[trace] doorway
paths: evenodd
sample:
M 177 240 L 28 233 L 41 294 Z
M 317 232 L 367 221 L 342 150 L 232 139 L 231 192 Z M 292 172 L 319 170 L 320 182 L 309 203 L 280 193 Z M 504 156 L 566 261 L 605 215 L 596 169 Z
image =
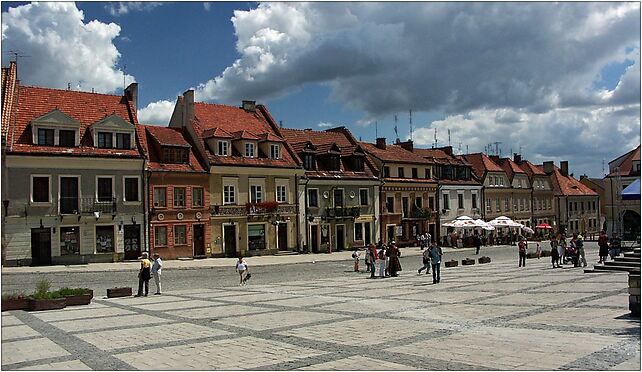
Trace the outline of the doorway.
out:
M 139 257 L 141 253 L 140 240 L 140 225 L 136 224 L 132 225 L 124 225 L 124 260 L 135 260 Z
M 365 239 L 364 244 L 367 246 L 372 243 L 371 233 L 371 229 L 370 222 L 365 222 L 363 225 L 364 230 L 365 234 L 364 233 Z
M 311 225 L 310 228 L 310 243 L 311 251 L 314 253 L 318 253 L 319 249 L 319 241 L 318 236 L 319 226 L 317 225 Z
M 345 225 L 336 225 L 336 250 L 344 250 L 345 248 Z
M 225 256 L 232 258 L 237 257 L 236 246 L 236 225 L 224 225 L 224 248 Z
M 194 233 L 193 242 L 194 246 L 193 251 L 194 256 L 205 256 L 204 228 L 204 224 L 194 224 L 193 227 Z
M 280 223 L 277 225 L 278 235 L 278 250 L 283 251 L 284 251 L 288 249 L 288 223 Z
M 35 228 L 31 230 L 31 239 L 32 261 L 32 266 L 47 265 L 51 265 L 51 232 L 50 228 Z
M 390 244 L 394 239 L 395 241 L 395 236 L 396 226 L 394 225 L 388 225 L 387 228 L 387 243 Z

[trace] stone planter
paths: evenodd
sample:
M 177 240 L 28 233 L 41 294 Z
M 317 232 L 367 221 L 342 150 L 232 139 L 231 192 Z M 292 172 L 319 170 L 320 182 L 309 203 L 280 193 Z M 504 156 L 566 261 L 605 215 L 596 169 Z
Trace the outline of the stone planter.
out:
M 28 309 L 28 302 L 26 298 L 18 298 L 14 299 L 2 299 L 2 303 L 1 308 L 2 311 L 21 310 L 25 310 Z
M 66 296 L 66 305 L 68 306 L 89 305 L 93 297 L 93 290 L 89 290 L 89 292 L 85 294 L 81 295 Z
M 132 296 L 132 288 L 130 287 L 122 287 L 118 288 L 113 288 L 107 289 L 107 296 L 108 298 Z
M 457 267 L 458 265 L 458 261 L 454 260 L 450 260 L 452 261 L 446 261 L 445 263 L 445 267 Z
M 467 258 L 462 260 L 462 265 L 465 266 L 474 265 L 475 263 L 475 261 L 476 260 Z
M 481 265 L 482 264 L 490 263 L 491 262 L 491 258 L 486 256 L 483 256 L 478 259 L 478 261 Z
M 66 307 L 66 300 L 63 296 L 63 298 L 51 299 L 36 299 L 30 298 L 28 301 L 28 309 L 31 311 L 36 311 L 51 310 L 62 309 Z
M 538 258 L 538 257 L 537 253 L 533 252 L 529 252 L 528 254 L 527 252 L 527 258 L 530 259 L 534 258 Z
M 542 257 L 550 257 L 551 255 L 551 251 L 549 250 L 543 250 L 542 253 Z

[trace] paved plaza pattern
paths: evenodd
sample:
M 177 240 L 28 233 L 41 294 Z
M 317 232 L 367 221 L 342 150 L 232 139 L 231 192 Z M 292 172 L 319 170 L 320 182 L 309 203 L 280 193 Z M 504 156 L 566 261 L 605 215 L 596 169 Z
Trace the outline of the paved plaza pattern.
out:
M 580 268 L 550 269 L 548 260 L 534 260 L 525 268 L 516 268 L 513 261 L 442 269 L 442 283 L 434 285 L 430 275 L 420 275 L 408 268 L 397 278 L 369 279 L 367 273 L 347 273 L 343 276 L 263 285 L 256 277 L 245 287 L 225 287 L 169 291 L 160 296 L 118 298 L 112 299 L 97 296 L 89 306 L 42 312 L 15 311 L 2 313 L 2 370 L 82 370 L 89 369 L 192 370 L 285 369 L 316 370 L 505 370 L 640 370 L 640 322 L 628 317 L 627 276 L 621 273 L 584 274 Z

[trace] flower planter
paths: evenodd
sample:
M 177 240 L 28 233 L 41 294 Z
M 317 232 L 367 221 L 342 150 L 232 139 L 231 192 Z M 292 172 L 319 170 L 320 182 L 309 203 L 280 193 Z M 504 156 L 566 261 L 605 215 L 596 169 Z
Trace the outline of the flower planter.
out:
M 550 250 L 546 251 L 548 250 L 544 250 L 543 252 L 542 250 L 542 257 L 549 257 L 551 256 L 551 252 Z
M 132 288 L 130 287 L 123 287 L 119 288 L 115 288 L 107 289 L 107 296 L 108 298 L 132 296 Z
M 482 264 L 490 263 L 491 262 L 491 258 L 486 256 L 482 256 L 484 257 L 480 257 L 478 260 L 479 263 Z
M 538 258 L 538 256 L 536 252 L 529 252 L 531 253 L 527 253 L 527 258 L 530 259 L 534 258 Z
M 26 298 L 15 298 L 11 299 L 2 299 L 2 303 L 1 308 L 2 311 L 21 310 L 26 310 L 28 307 L 28 302 Z
M 454 260 L 450 260 L 452 261 L 446 261 L 445 263 L 445 267 L 457 267 L 458 265 L 458 261 Z
M 475 261 L 476 260 L 467 258 L 462 260 L 462 264 L 463 266 L 474 265 L 475 263 Z
M 30 298 L 28 301 L 28 309 L 31 311 L 36 311 L 49 310 L 62 309 L 66 307 L 66 300 L 63 296 L 63 298 L 51 299 L 36 299 Z
M 93 297 L 93 290 L 91 290 L 87 293 L 82 295 L 79 295 L 65 296 L 66 300 L 66 305 L 68 306 L 89 305 Z

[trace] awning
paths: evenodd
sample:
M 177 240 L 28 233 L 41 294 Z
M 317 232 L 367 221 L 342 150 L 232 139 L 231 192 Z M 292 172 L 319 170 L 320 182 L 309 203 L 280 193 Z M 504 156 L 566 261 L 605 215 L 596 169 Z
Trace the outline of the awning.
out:
M 625 188 L 622 192 L 622 199 L 625 200 L 640 200 L 640 179 L 637 179 L 631 184 Z

